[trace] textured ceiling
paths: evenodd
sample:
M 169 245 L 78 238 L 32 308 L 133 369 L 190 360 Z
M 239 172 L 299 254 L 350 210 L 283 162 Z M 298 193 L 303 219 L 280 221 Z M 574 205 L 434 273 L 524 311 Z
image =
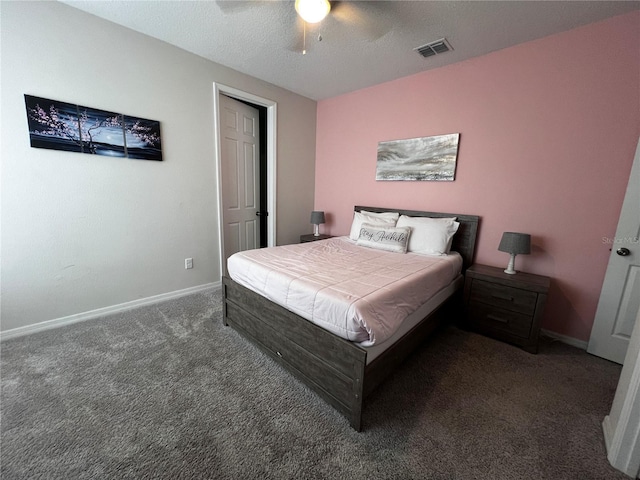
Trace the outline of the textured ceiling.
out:
M 332 2 L 333 8 L 328 17 L 319 24 L 307 26 L 306 55 L 302 54 L 302 23 L 295 13 L 293 1 L 226 1 L 218 0 L 182 1 L 116 0 L 86 1 L 62 0 L 66 4 L 159 39 L 206 58 L 315 100 L 320 100 L 470 58 L 638 9 L 640 1 L 377 1 Z M 454 50 L 434 57 L 423 58 L 412 49 L 443 37 L 447 38 Z

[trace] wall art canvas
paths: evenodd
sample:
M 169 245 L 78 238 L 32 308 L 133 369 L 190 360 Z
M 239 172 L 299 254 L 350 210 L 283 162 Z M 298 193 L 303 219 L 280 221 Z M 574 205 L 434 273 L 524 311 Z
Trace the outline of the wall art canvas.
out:
M 135 117 L 131 117 L 124 115 L 124 121 L 125 141 L 128 157 L 134 159 L 152 160 L 161 161 L 162 157 L 160 130 L 160 122 Z
M 162 161 L 160 122 L 127 116 L 121 114 L 29 95 L 25 95 L 25 100 L 31 147 L 60 150 L 107 156 Z
M 376 180 L 397 181 L 454 181 L 460 133 L 400 140 L 378 142 Z

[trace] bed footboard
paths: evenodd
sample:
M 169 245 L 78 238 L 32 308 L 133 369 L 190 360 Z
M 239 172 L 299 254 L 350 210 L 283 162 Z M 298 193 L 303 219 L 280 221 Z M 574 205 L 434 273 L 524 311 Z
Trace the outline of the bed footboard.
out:
M 436 309 L 402 337 L 365 367 L 365 380 L 363 392 L 365 398 L 405 361 L 437 328 L 446 323 L 458 318 L 460 313 L 460 308 L 462 304 L 461 289 L 446 300 Z
M 366 363 L 366 351 L 354 344 L 338 337 L 233 281 L 227 277 L 223 277 L 223 316 L 225 325 L 230 325 L 241 334 L 264 351 L 346 417 L 355 430 L 360 431 L 362 426 L 362 414 L 364 379 Z

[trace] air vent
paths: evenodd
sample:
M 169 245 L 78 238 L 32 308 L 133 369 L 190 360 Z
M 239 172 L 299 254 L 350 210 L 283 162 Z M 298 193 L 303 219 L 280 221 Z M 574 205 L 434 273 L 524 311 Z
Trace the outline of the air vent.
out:
M 416 48 L 414 50 L 424 57 L 429 57 L 444 53 L 449 51 L 453 49 L 446 39 L 443 38 L 427 44 Z

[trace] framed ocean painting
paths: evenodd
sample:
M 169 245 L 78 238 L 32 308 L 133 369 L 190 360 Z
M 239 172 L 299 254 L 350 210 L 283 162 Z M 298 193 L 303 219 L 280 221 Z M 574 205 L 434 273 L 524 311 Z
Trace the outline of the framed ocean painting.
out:
M 377 154 L 376 180 L 393 181 L 455 181 L 455 174 L 460 133 L 435 136 L 379 142 Z

